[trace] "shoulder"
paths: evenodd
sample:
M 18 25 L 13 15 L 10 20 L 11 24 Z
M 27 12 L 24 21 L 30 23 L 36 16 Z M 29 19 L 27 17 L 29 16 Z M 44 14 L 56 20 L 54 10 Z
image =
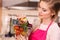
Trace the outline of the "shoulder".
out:
M 55 22 L 54 21 L 48 30 L 47 35 L 47 40 L 49 39 L 52 40 L 58 40 L 59 39 L 60 31 L 59 32 L 60 29 L 57 23 Z
M 53 22 L 48 31 L 49 35 L 50 34 L 58 33 L 60 29 L 59 28 L 58 24 L 55 22 Z
M 56 23 L 58 22 L 53 22 L 50 28 L 53 29 L 57 29 L 58 31 L 59 27 L 58 24 Z

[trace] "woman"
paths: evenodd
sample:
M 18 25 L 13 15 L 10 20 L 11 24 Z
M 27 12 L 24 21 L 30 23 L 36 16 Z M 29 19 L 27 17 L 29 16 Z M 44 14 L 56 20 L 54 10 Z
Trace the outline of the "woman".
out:
M 56 17 L 57 19 L 59 8 L 60 10 L 60 0 L 42 0 L 39 2 L 38 9 L 39 13 L 39 17 L 41 21 L 39 25 L 38 27 L 38 25 L 36 26 L 35 27 L 29 37 L 29 40 L 59 40 L 59 27 L 57 23 L 55 21 Z M 38 24 L 38 23 L 37 22 L 37 24 Z

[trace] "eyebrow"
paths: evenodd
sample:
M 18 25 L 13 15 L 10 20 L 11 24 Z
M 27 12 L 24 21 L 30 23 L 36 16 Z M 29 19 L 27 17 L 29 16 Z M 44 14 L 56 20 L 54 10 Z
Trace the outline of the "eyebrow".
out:
M 38 6 L 40 9 L 41 7 L 42 6 Z M 43 9 L 44 9 L 46 8 L 41 8 Z

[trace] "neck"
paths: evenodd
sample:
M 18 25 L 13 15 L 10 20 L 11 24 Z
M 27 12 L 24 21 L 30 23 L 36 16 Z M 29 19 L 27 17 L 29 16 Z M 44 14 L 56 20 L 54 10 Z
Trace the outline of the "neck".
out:
M 42 24 L 49 24 L 51 22 L 51 18 L 47 18 L 42 20 Z

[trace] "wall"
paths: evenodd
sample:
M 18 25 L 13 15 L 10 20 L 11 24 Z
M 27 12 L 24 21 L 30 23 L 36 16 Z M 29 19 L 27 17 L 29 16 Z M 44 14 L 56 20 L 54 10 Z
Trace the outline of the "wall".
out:
M 3 18 L 4 19 L 6 15 L 7 16 L 9 14 L 15 14 L 20 16 L 18 17 L 26 16 L 27 14 L 27 17 L 31 18 L 29 17 L 33 18 L 37 16 L 38 14 L 37 10 L 3 10 L 3 16 L 2 14 Z M 32 14 L 32 12 L 33 12 L 33 13 Z M 4 20 L 3 20 L 3 21 L 4 21 Z
M 28 1 L 29 0 L 2 0 L 3 4 L 3 6 L 9 6 L 21 3 Z

